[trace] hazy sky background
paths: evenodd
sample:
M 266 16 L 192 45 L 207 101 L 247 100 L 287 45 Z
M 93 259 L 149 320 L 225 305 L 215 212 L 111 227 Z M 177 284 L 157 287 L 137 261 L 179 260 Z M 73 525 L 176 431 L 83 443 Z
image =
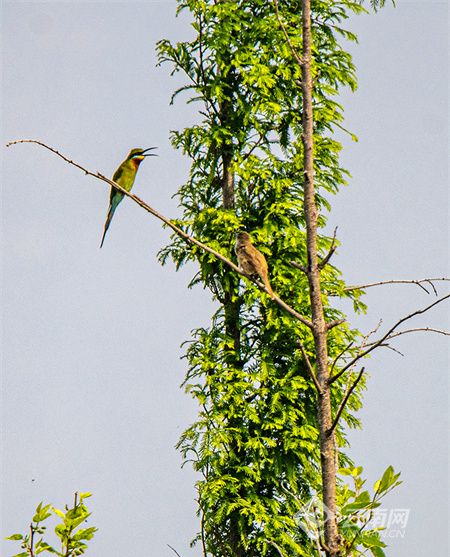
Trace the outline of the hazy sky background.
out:
M 207 324 L 212 308 L 207 291 L 185 289 L 195 266 L 176 273 L 171 265 L 161 268 L 155 256 L 170 234 L 136 205 L 125 200 L 116 213 L 102 250 L 99 245 L 109 194 L 107 188 L 37 146 L 23 145 L 3 149 L 3 381 L 2 536 L 25 530 L 37 503 L 42 500 L 60 506 L 72 500 L 74 490 L 93 491 L 91 523 L 100 528 L 87 553 L 92 557 L 107 555 L 162 557 L 173 555 L 166 544 L 174 546 L 183 557 L 200 555 L 200 548 L 188 549 L 196 530 L 194 476 L 188 465 L 181 471 L 181 458 L 174 446 L 182 431 L 196 418 L 196 406 L 179 388 L 186 367 L 180 347 L 192 328 Z M 197 105 L 168 104 L 171 93 L 182 81 L 169 77 L 169 67 L 155 68 L 155 41 L 164 37 L 179 40 L 191 36 L 187 16 L 175 17 L 175 2 L 23 2 L 16 0 L 2 4 L 3 142 L 20 138 L 39 138 L 91 169 L 110 175 L 132 146 L 158 146 L 159 157 L 145 160 L 139 172 L 134 191 L 168 216 L 177 216 L 176 201 L 170 198 L 186 177 L 188 162 L 169 146 L 169 131 L 194 122 Z M 350 282 L 448 275 L 447 118 L 447 3 L 400 1 L 397 8 L 351 20 L 348 25 L 359 34 L 360 46 L 352 46 L 361 86 L 355 95 L 344 93 L 348 127 L 360 137 L 359 144 L 346 140 L 342 161 L 353 175 L 350 185 L 334 201 L 328 227 L 338 226 L 341 245 L 336 261 Z M 371 485 L 389 463 L 402 472 L 404 484 L 387 500 L 386 507 L 412 509 L 405 538 L 391 541 L 390 557 L 447 556 L 448 500 L 448 338 L 418 333 L 397 341 L 405 357 L 382 351 L 371 359 L 369 388 L 361 415 L 365 429 L 351 433 L 353 459 L 364 466 Z M 369 315 L 352 322 L 368 332 L 382 316 L 385 325 L 433 300 L 415 286 L 388 286 L 368 291 Z M 448 304 L 411 323 L 446 327 Z M 1 554 L 8 556 L 19 550 L 13 542 L 1 542 Z

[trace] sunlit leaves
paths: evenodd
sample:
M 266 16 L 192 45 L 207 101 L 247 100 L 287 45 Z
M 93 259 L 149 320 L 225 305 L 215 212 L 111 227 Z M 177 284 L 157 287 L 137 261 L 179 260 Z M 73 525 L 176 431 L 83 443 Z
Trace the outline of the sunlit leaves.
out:
M 84 554 L 87 549 L 87 541 L 91 540 L 98 528 L 94 527 L 79 528 L 86 523 L 90 515 L 86 506 L 83 501 L 92 495 L 88 492 L 75 493 L 74 503 L 72 507 L 65 506 L 65 510 L 58 509 L 49 504 L 45 505 L 41 502 L 37 507 L 27 534 L 14 534 L 6 539 L 21 542 L 20 546 L 24 551 L 15 555 L 15 557 L 35 556 L 45 552 L 57 555 L 61 557 L 74 557 Z M 50 544 L 42 537 L 46 534 L 47 525 L 41 524 L 51 517 L 60 519 L 53 530 L 59 542 L 60 549 L 56 549 L 54 543 Z
M 175 236 L 161 252 L 162 262 L 172 257 L 177 267 L 192 259 L 199 267 L 190 284 L 208 288 L 218 306 L 209 326 L 196 329 L 186 347 L 187 373 L 184 386 L 199 404 L 199 419 L 182 434 L 178 447 L 203 476 L 196 485 L 207 550 L 217 557 L 233 555 L 232 542 L 238 538 L 249 555 L 279 555 L 281 547 L 286 554 L 311 555 L 317 550 L 292 517 L 312 494 L 320 492 L 320 461 L 315 391 L 298 344 L 299 338 L 313 366 L 315 362 L 314 342 L 310 331 L 279 309 L 253 282 L 238 276 L 212 257 Z M 232 260 L 235 231 L 245 228 L 268 261 L 271 284 L 278 295 L 304 315 L 311 315 L 308 277 L 290 262 L 307 266 L 303 188 L 304 184 L 301 69 L 291 50 L 302 51 L 301 1 L 279 0 L 279 15 L 292 44 L 287 43 L 271 2 L 264 0 L 180 0 L 179 9 L 188 9 L 192 17 L 193 39 L 173 44 L 163 40 L 158 45 L 160 61 L 185 74 L 187 83 L 176 92 L 200 103 L 199 119 L 191 126 L 172 133 L 173 145 L 191 159 L 189 179 L 177 192 L 182 214 L 176 224 Z M 319 211 L 318 256 L 324 259 L 335 240 L 324 232 L 332 196 L 345 186 L 350 174 L 339 164 L 341 145 L 336 138 L 336 129 L 345 131 L 344 112 L 337 98 L 342 88 L 356 89 L 355 67 L 344 42 L 356 40 L 356 36 L 345 28 L 345 19 L 366 10 L 358 0 L 312 0 L 314 148 L 316 200 Z M 343 312 L 335 307 L 337 298 L 349 302 L 350 311 L 365 311 L 361 290 L 347 290 L 345 281 L 332 261 L 322 271 L 322 295 L 326 320 L 343 319 Z M 329 331 L 329 357 L 335 373 L 354 354 L 360 333 L 345 323 Z M 355 413 L 360 407 L 364 376 L 349 399 L 341 419 L 351 427 L 360 425 Z M 333 407 L 335 413 L 354 374 L 350 372 L 332 385 Z M 224 185 L 227 172 L 232 178 L 234 205 L 224 210 Z M 369 503 L 364 491 L 342 503 L 362 508 Z M 339 423 L 336 433 L 340 448 L 346 446 L 345 432 Z M 341 464 L 350 464 L 348 457 L 340 453 Z M 370 551 L 380 548 L 371 540 Z

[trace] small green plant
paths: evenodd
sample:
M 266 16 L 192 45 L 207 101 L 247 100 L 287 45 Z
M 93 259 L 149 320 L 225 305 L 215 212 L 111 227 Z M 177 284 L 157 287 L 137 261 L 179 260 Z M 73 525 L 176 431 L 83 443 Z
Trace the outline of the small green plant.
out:
M 340 531 L 343 538 L 343 545 L 346 551 L 345 555 L 358 556 L 366 552 L 357 550 L 361 546 L 370 552 L 375 557 L 386 557 L 383 548 L 387 546 L 381 539 L 380 534 L 385 528 L 381 526 L 376 526 L 372 524 L 375 509 L 379 508 L 381 499 L 403 482 L 399 481 L 400 473 L 395 473 L 392 465 L 387 468 L 380 479 L 375 482 L 372 496 L 368 490 L 362 489 L 366 481 L 360 476 L 364 469 L 360 466 L 340 469 L 340 475 L 350 477 L 353 481 L 353 488 L 348 484 L 341 485 L 340 496 Z
M 91 540 L 98 529 L 94 527 L 80 528 L 90 515 L 84 501 L 92 493 L 85 492 L 81 493 L 75 493 L 73 507 L 65 506 L 65 511 L 55 508 L 50 504 L 44 505 L 42 501 L 37 507 L 27 534 L 13 534 L 6 539 L 20 542 L 21 551 L 12 557 L 34 557 L 41 553 L 48 552 L 63 557 L 72 557 L 84 554 L 87 548 L 86 541 Z M 56 549 L 44 539 L 47 527 L 42 523 L 52 516 L 59 517 L 60 521 L 56 524 L 54 531 L 60 542 L 60 550 Z

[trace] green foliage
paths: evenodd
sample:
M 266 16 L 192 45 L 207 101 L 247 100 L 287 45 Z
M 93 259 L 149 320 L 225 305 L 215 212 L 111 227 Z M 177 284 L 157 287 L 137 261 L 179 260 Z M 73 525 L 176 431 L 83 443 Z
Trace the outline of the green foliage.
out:
M 380 507 L 380 501 L 391 491 L 400 484 L 399 475 L 390 465 L 383 474 L 381 479 L 374 483 L 372 496 L 367 490 L 362 490 L 365 482 L 361 477 L 362 467 L 348 467 L 340 470 L 340 475 L 349 477 L 353 482 L 353 487 L 345 483 L 340 485 L 339 500 L 341 511 L 340 532 L 344 539 L 344 547 L 347 555 L 353 555 L 356 548 L 361 547 L 371 552 L 374 557 L 385 557 L 384 549 L 386 545 L 379 536 L 384 527 L 370 525 L 376 508 Z M 362 553 L 358 551 L 358 555 Z
M 162 264 L 171 258 L 178 267 L 191 259 L 200 267 L 190 284 L 201 284 L 209 290 L 218 307 L 209 327 L 196 329 L 186 351 L 188 370 L 184 385 L 200 406 L 199 419 L 183 433 L 178 445 L 183 455 L 202 474 L 197 486 L 202 529 L 197 538 L 213 556 L 245 555 L 314 554 L 316 546 L 297 525 L 296 514 L 321 487 L 316 394 L 298 346 L 300 339 L 313 366 L 315 362 L 314 343 L 310 330 L 292 319 L 251 283 L 242 284 L 238 276 L 207 253 L 189 246 L 175 234 L 160 254 Z M 234 234 L 240 229 L 249 230 L 256 245 L 268 260 L 271 284 L 278 295 L 303 315 L 311 315 L 308 281 L 304 273 L 290 264 L 291 260 L 307 266 L 303 187 L 303 167 L 301 70 L 281 29 L 272 3 L 265 0 L 178 0 L 178 10 L 190 10 L 194 39 L 173 44 L 166 39 L 158 43 L 159 61 L 170 63 L 174 72 L 184 72 L 188 84 L 176 91 L 172 99 L 189 92 L 188 102 L 199 102 L 200 122 L 172 133 L 172 144 L 191 160 L 189 179 L 177 192 L 182 214 L 176 225 L 226 256 L 233 257 Z M 355 70 L 351 57 L 339 41 L 356 41 L 356 36 L 342 26 L 347 18 L 366 11 L 359 1 L 312 0 L 314 97 L 314 153 L 316 200 L 319 210 L 319 256 L 324 259 L 334 240 L 324 232 L 331 199 L 347 181 L 349 174 L 339 163 L 340 144 L 335 138 L 336 129 L 343 130 L 343 108 L 336 99 L 342 88 L 357 89 Z M 332 305 L 337 298 L 349 302 L 355 312 L 365 311 L 361 290 L 348 291 L 338 268 L 328 264 L 322 271 L 323 301 L 327 320 L 345 319 L 344 313 Z M 355 354 L 360 333 L 345 323 L 329 331 L 329 357 L 336 373 L 342 365 L 344 349 L 348 358 Z M 299 0 L 279 0 L 279 14 L 294 49 L 301 53 L 302 43 Z M 360 408 L 364 377 L 352 394 L 341 417 L 350 428 L 360 425 L 355 413 Z M 332 384 L 333 404 L 335 412 L 344 397 L 350 373 Z M 337 425 L 337 440 L 341 448 L 347 444 L 342 424 Z M 342 466 L 351 462 L 341 451 Z
M 23 551 L 12 557 L 32 557 L 45 552 L 54 554 L 63 557 L 74 557 L 84 554 L 87 549 L 87 541 L 91 540 L 98 529 L 94 527 L 80 528 L 82 524 L 86 522 L 90 514 L 83 501 L 92 495 L 87 492 L 75 494 L 74 502 L 72 507 L 66 506 L 64 511 L 56 508 L 49 504 L 45 505 L 41 502 L 37 507 L 27 534 L 12 534 L 7 539 L 20 542 L 20 546 Z M 46 533 L 47 526 L 42 523 L 52 516 L 58 517 L 59 521 L 54 528 L 54 532 L 60 543 L 60 550 L 56 549 L 43 538 Z

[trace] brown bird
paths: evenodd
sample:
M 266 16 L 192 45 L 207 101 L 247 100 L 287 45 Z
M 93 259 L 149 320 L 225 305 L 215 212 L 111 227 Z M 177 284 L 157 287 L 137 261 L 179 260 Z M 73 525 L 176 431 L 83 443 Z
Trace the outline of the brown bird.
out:
M 263 254 L 255 248 L 251 241 L 250 235 L 246 231 L 241 231 L 236 234 L 235 252 L 238 260 L 239 266 L 244 273 L 250 276 L 254 275 L 258 275 L 261 279 L 267 291 L 272 298 L 275 296 L 270 284 L 268 277 L 268 267 L 267 262 Z

